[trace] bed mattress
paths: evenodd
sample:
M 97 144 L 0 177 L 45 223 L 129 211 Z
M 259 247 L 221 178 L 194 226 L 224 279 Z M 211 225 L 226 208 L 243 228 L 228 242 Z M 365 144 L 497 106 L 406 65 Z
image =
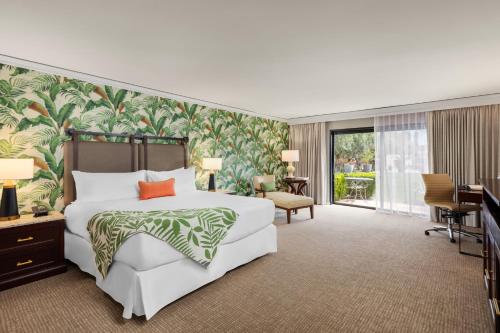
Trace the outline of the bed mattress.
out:
M 87 230 L 87 225 L 92 216 L 100 212 L 111 210 L 139 211 L 186 209 L 216 207 L 227 207 L 233 209 L 238 215 L 238 219 L 221 244 L 229 244 L 244 238 L 269 226 L 274 221 L 275 208 L 272 200 L 239 196 L 233 196 L 220 193 L 197 191 L 185 195 L 158 198 L 147 200 L 132 199 L 91 202 L 80 202 L 76 201 L 67 206 L 65 210 L 66 226 L 69 232 L 90 242 L 90 236 Z M 138 271 L 148 270 L 159 266 L 186 258 L 185 256 L 166 243 L 154 237 L 144 233 L 140 233 L 128 238 L 114 256 L 114 262 L 122 262 Z
M 164 306 L 212 281 L 222 277 L 226 272 L 267 254 L 277 252 L 277 242 L 276 227 L 271 224 L 263 229 L 237 241 L 220 246 L 216 257 L 209 267 L 205 268 L 194 261 L 186 257 L 182 259 L 147 270 L 141 271 L 135 270 L 123 262 L 114 262 L 105 280 L 98 272 L 94 260 L 94 254 L 89 242 L 80 237 L 65 230 L 65 254 L 66 258 L 78 265 L 81 270 L 95 276 L 97 286 L 108 294 L 123 306 L 123 318 L 131 319 L 132 314 L 139 316 L 145 315 L 146 319 L 149 319 Z

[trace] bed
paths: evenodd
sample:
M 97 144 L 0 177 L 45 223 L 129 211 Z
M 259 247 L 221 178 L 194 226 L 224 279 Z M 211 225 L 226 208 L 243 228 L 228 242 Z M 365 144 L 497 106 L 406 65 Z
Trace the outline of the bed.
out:
M 97 286 L 124 306 L 123 317 L 128 319 L 134 314 L 149 319 L 162 308 L 177 299 L 223 276 L 226 272 L 260 257 L 277 251 L 277 241 L 276 228 L 272 223 L 274 219 L 274 204 L 269 200 L 202 191 L 196 191 L 171 197 L 158 198 L 142 201 L 135 198 L 102 200 L 93 202 L 81 202 L 77 201 L 72 171 L 77 170 L 89 172 L 131 172 L 143 169 L 159 171 L 172 170 L 188 166 L 187 139 L 136 136 L 87 132 L 70 131 L 71 141 L 66 142 L 64 149 L 65 159 L 65 215 L 66 219 L 65 242 L 65 257 L 77 265 L 81 270 L 95 276 Z M 233 209 L 238 215 L 236 222 L 219 246 L 217 254 L 207 269 L 176 250 L 167 243 L 145 233 L 136 234 L 125 241 L 116 253 L 106 278 L 99 274 L 94 259 L 94 254 L 87 229 L 87 223 L 94 214 L 109 210 L 141 211 L 202 208 L 209 207 L 225 207 Z M 105 135 L 120 137 L 127 142 L 96 142 L 79 140 L 83 136 L 101 137 Z M 164 141 L 160 143 L 150 143 L 154 140 Z

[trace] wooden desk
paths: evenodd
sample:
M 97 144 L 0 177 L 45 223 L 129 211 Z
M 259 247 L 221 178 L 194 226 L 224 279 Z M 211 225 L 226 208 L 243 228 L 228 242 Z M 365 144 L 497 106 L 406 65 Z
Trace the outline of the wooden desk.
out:
M 476 191 L 458 190 L 457 197 L 457 201 L 460 203 L 464 202 L 481 204 L 483 199 L 483 195 L 482 191 Z
M 469 203 L 482 204 L 483 200 L 483 191 L 478 191 L 458 190 L 457 193 L 457 202 L 460 203 Z M 477 212 L 476 217 L 478 223 L 480 223 L 480 212 Z
M 305 195 L 303 191 L 304 189 L 307 185 L 309 181 L 309 177 L 285 177 L 283 182 L 287 183 L 290 188 L 290 193 L 303 196 Z
M 457 191 L 457 201 L 459 204 L 464 203 L 482 204 L 483 200 L 483 191 L 477 191 L 461 189 Z M 476 257 L 482 258 L 482 255 L 472 253 L 468 252 L 462 251 L 461 236 L 462 226 L 462 222 L 459 225 L 459 253 Z M 481 212 L 477 210 L 476 215 L 476 223 L 478 227 L 481 227 Z

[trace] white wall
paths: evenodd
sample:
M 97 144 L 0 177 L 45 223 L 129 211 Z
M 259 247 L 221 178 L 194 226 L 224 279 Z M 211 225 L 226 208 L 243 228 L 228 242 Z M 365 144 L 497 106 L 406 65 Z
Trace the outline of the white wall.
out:
M 326 124 L 326 137 L 325 137 L 327 149 L 327 156 L 326 160 L 327 166 L 327 201 L 330 202 L 330 189 L 332 180 L 331 179 L 330 169 L 332 152 L 330 131 L 336 130 L 356 128 L 370 127 L 374 127 L 374 118 L 369 118 L 365 118 L 345 120 L 336 121 L 328 122 Z

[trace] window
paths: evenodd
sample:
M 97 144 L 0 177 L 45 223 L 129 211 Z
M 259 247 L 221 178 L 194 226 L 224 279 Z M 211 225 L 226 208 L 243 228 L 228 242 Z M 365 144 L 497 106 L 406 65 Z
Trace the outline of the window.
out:
M 332 181 L 331 188 L 331 203 L 338 204 L 375 209 L 375 188 L 376 184 L 375 161 L 375 141 L 373 128 L 356 128 L 358 129 L 337 130 L 331 131 L 331 177 Z

